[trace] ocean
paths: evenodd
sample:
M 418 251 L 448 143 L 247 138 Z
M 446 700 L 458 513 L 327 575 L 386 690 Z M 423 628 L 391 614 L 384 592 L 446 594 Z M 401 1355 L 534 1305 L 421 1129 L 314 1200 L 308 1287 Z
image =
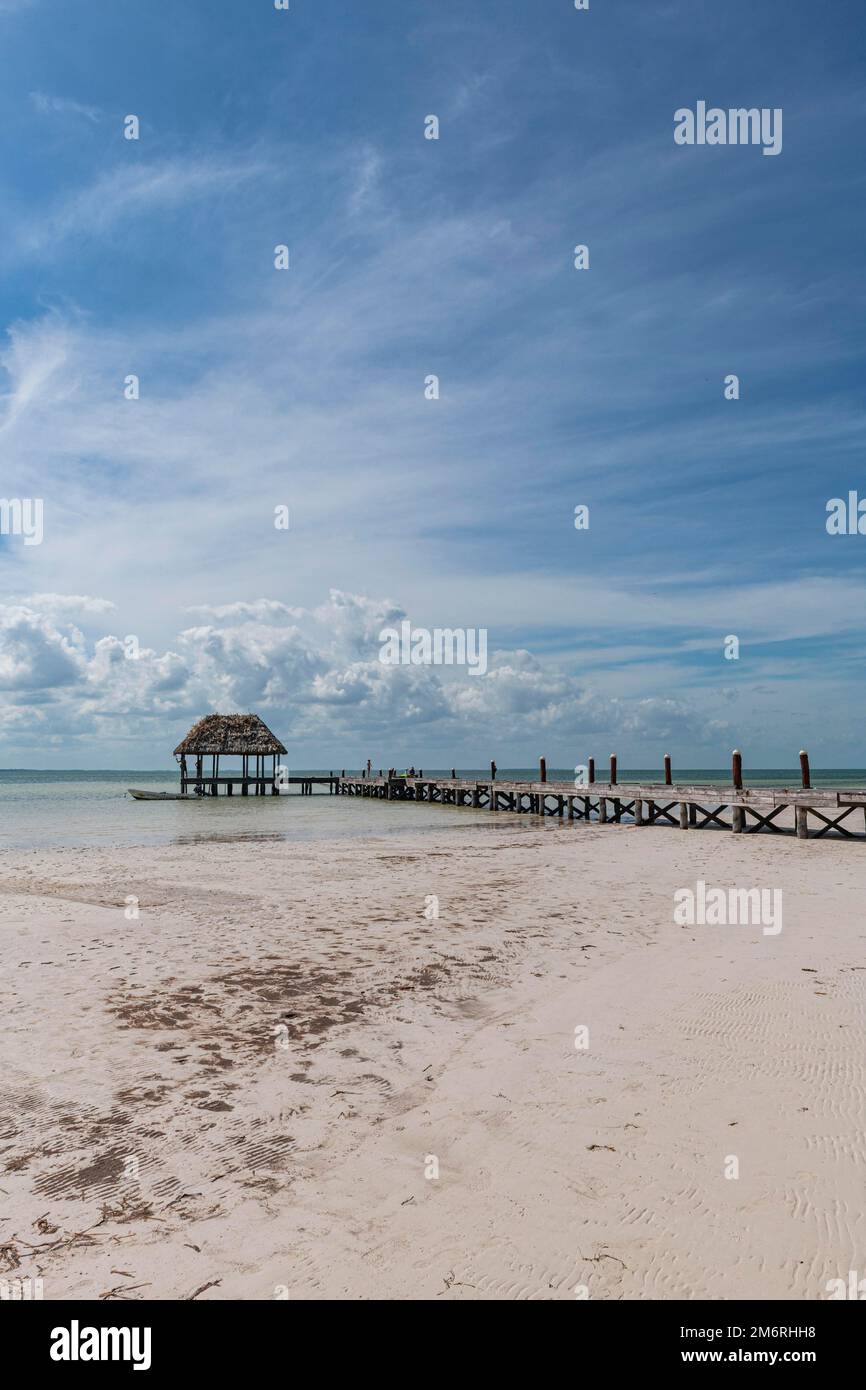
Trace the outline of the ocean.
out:
M 396 803 L 331 796 L 325 787 L 307 798 L 294 793 L 262 797 L 221 796 L 174 802 L 138 802 L 126 794 L 129 787 L 178 792 L 178 770 L 154 771 L 75 770 L 61 771 L 0 770 L 0 848 L 67 846 L 121 846 L 263 839 L 292 841 L 384 835 L 411 830 L 458 828 L 470 823 L 491 825 L 490 812 L 433 805 Z M 814 787 L 865 787 L 865 769 L 812 769 Z M 799 786 L 799 769 L 751 769 L 744 778 L 745 786 Z M 730 785 L 729 769 L 674 769 L 679 782 Z M 659 769 L 621 769 L 618 774 L 620 783 L 663 780 Z M 497 771 L 498 781 L 536 779 L 537 768 L 503 769 Z M 549 781 L 573 781 L 574 769 L 548 768 Z M 459 776 L 482 780 L 489 776 L 489 769 L 457 769 Z M 291 776 L 326 776 L 331 769 L 291 769 Z M 450 769 L 424 768 L 425 776 L 450 776 Z M 598 764 L 599 780 L 604 774 L 605 764 Z

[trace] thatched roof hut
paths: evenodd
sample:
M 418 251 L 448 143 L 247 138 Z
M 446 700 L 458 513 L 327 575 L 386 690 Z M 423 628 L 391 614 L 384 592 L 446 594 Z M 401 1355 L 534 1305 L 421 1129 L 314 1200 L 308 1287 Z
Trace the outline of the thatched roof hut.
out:
M 288 751 L 256 714 L 234 714 L 230 715 L 210 714 L 198 721 L 174 751 L 176 755 L 220 754 L 230 756 L 284 754 Z
M 236 783 L 243 796 L 252 784 L 255 795 L 263 795 L 268 788 L 277 795 L 277 758 L 288 751 L 256 714 L 211 714 L 198 721 L 174 751 L 181 767 L 181 791 L 186 794 L 192 787 L 200 795 L 207 787 L 214 796 L 222 785 L 230 796 Z M 220 775 L 220 756 L 242 758 L 241 776 Z M 187 756 L 195 758 L 195 772 L 188 771 Z M 211 757 L 210 771 L 205 771 L 204 760 Z M 271 758 L 270 770 L 266 771 L 265 760 Z

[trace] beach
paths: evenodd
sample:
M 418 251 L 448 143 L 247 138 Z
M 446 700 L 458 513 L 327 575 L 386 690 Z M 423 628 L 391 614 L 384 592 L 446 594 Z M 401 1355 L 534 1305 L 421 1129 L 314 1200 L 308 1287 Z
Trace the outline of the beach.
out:
M 860 1040 L 866 987 L 863 844 L 668 828 L 584 825 L 439 809 L 441 827 L 412 823 L 382 835 L 376 806 L 359 806 L 359 835 L 298 841 L 240 835 L 162 845 L 11 848 L 0 852 L 0 948 L 5 1060 L 0 1111 L 0 1278 L 43 1280 L 44 1299 L 819 1299 L 863 1259 L 863 1099 L 866 1071 Z M 673 895 L 697 884 L 782 889 L 784 926 L 773 935 L 758 925 L 677 925 Z

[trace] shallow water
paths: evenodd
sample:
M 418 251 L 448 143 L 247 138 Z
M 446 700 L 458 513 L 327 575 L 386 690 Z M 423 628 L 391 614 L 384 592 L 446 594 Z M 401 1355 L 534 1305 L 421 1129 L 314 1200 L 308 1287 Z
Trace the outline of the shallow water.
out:
M 281 840 L 289 842 L 392 834 L 406 831 L 456 829 L 467 824 L 498 825 L 517 818 L 501 812 L 494 819 L 488 811 L 332 796 L 325 787 L 306 798 L 294 792 L 276 797 L 207 797 L 188 801 L 140 802 L 127 795 L 129 786 L 177 792 L 178 772 L 114 771 L 0 771 L 0 848 L 23 848 L 68 845 L 116 846 Z M 866 770 L 814 771 L 813 786 L 866 786 Z M 746 776 L 746 785 L 797 786 L 799 775 L 787 770 L 759 770 Z M 729 783 L 729 773 L 703 769 L 677 772 L 680 781 Z M 661 780 L 656 770 L 620 770 L 619 780 Z M 536 769 L 500 769 L 499 780 L 534 778 Z M 569 780 L 574 769 L 548 769 L 549 780 Z M 489 771 L 458 769 L 460 776 L 484 778 Z M 426 776 L 449 775 L 450 770 L 425 769 Z
M 296 841 L 386 834 L 407 830 L 407 812 L 413 829 L 442 828 L 447 820 L 465 825 L 468 813 L 450 808 L 371 801 L 331 795 L 326 787 L 306 798 L 293 793 L 261 797 L 235 795 L 160 802 L 135 801 L 127 792 L 129 785 L 154 790 L 178 791 L 177 776 L 138 772 L 74 777 L 70 774 L 31 774 L 29 781 L 17 774 L 0 773 L 0 848 L 22 848 L 67 845 L 117 846 L 196 843 L 208 840 L 223 842 L 274 840 Z M 487 813 L 468 812 L 475 822 Z

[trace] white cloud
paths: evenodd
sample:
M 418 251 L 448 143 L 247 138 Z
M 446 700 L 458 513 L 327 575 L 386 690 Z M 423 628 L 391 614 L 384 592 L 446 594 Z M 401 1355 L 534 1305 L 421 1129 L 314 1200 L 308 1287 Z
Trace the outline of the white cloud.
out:
M 78 102 L 72 99 L 63 97 L 50 95 L 37 90 L 29 93 L 30 100 L 36 110 L 43 114 L 80 117 L 94 123 L 100 122 L 102 112 L 96 107 Z
M 28 596 L 24 601 L 25 607 L 53 614 L 79 614 L 106 615 L 114 611 L 115 605 L 109 600 L 82 595 L 65 595 L 50 593 L 39 593 Z
M 239 601 L 234 603 L 219 605 L 191 605 L 186 611 L 204 618 L 210 618 L 223 623 L 236 622 L 245 622 L 251 620 L 262 622 L 277 622 L 283 619 L 293 619 L 303 616 L 304 609 L 294 608 L 274 600 L 260 599 L 253 601 Z
M 134 659 L 122 637 L 111 634 L 87 637 L 68 618 L 83 609 L 91 622 L 107 620 L 111 606 L 102 600 L 43 594 L 29 604 L 0 605 L 0 685 L 19 705 L 25 697 L 32 712 L 30 732 L 35 738 L 46 723 L 46 705 L 50 705 L 52 734 L 95 738 L 107 727 L 114 737 L 133 738 L 145 728 L 166 748 L 188 722 L 209 710 L 255 710 L 281 730 L 320 743 L 344 737 L 400 741 L 434 725 L 456 736 L 504 742 L 517 720 L 524 731 L 552 731 L 570 737 L 616 726 L 633 733 L 663 733 L 675 725 L 699 732 L 698 714 L 684 700 L 611 700 L 583 687 L 575 678 L 525 651 L 496 654 L 487 676 L 472 679 L 460 668 L 386 666 L 379 659 L 378 633 L 384 619 L 403 612 L 390 601 L 334 591 L 325 604 L 301 616 L 301 623 L 277 622 L 278 603 L 224 605 L 222 620 L 180 631 L 172 649 L 160 653 L 142 646 Z M 27 739 L 20 718 L 13 723 L 17 737 Z M 267 613 L 267 623 L 244 613 Z
M 19 250 L 25 253 L 35 253 L 69 238 L 107 235 L 121 222 L 135 216 L 174 209 L 208 196 L 239 190 L 245 184 L 262 178 L 272 171 L 271 166 L 257 159 L 225 159 L 203 156 L 198 159 L 172 158 L 147 164 L 117 165 L 98 177 L 95 181 L 19 232 Z

